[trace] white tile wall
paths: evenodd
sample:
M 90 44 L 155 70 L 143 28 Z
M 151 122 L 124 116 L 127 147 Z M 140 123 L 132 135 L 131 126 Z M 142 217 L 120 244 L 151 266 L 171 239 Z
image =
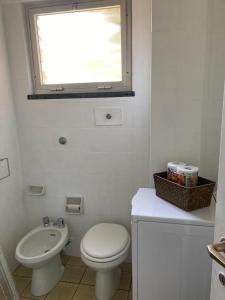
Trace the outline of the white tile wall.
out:
M 17 110 L 24 171 L 25 185 L 34 184 L 46 184 L 48 193 L 43 197 L 32 197 L 25 195 L 30 227 L 36 226 L 44 215 L 57 216 L 64 216 L 70 227 L 72 237 L 74 241 L 70 250 L 71 254 L 79 254 L 79 241 L 89 227 L 98 222 L 109 221 L 121 223 L 129 227 L 130 219 L 130 204 L 132 196 L 140 186 L 147 186 L 149 181 L 149 110 L 150 88 L 150 16 L 151 12 L 149 0 L 141 0 L 141 3 L 133 0 L 133 86 L 136 96 L 131 98 L 101 99 L 84 99 L 45 101 L 27 101 L 26 96 L 30 91 L 27 73 L 28 68 L 25 47 L 25 40 L 21 4 L 4 5 L 4 12 L 10 59 L 15 102 Z M 124 115 L 124 125 L 115 127 L 95 127 L 94 110 L 97 106 L 122 107 Z M 65 197 L 80 194 L 85 197 L 84 208 L 86 213 L 82 216 L 73 216 L 64 214 L 64 205 Z M 64 136 L 69 140 L 65 146 L 59 145 L 57 141 L 60 136 Z
M 222 123 L 220 152 L 219 167 L 219 174 L 217 194 L 217 200 L 216 219 L 216 223 L 215 234 L 214 239 L 215 243 L 218 243 L 224 235 L 225 229 L 225 222 L 224 218 L 225 210 L 225 198 L 224 200 L 225 188 L 224 182 L 225 176 L 225 150 L 225 134 L 224 136 L 225 130 L 225 107 L 223 107 L 222 117 L 223 119 Z M 224 299 L 224 286 L 220 284 L 219 278 L 219 274 L 224 272 L 224 268 L 216 262 L 213 262 L 212 273 L 211 296 L 211 300 L 220 300 Z
M 5 157 L 9 157 L 11 176 L 0 182 L 0 243 L 8 260 L 9 266 L 13 269 L 17 264 L 14 257 L 14 252 L 16 244 L 27 229 L 26 218 L 26 214 L 23 203 L 23 189 L 21 165 L 16 126 L 16 120 L 12 98 L 8 67 L 7 60 L 7 56 L 5 46 L 5 40 L 3 32 L 2 13 L 2 9 L 0 5 L 0 70 L 1 68 L 0 77 L 0 153 L 0 158 Z
M 202 118 L 202 110 L 204 90 L 205 61 L 207 37 L 207 0 L 195 1 L 177 1 L 153 0 L 152 54 L 152 86 L 151 109 L 151 162 L 152 172 L 165 170 L 166 162 L 173 160 L 183 160 L 193 164 L 200 165 L 201 128 Z
M 136 96 L 131 98 L 28 101 L 25 96 L 31 92 L 22 9 L 21 4 L 4 4 L 4 16 L 14 96 L 16 107 L 23 165 L 24 185 L 35 184 L 46 184 L 48 193 L 43 197 L 30 197 L 25 193 L 25 201 L 30 228 L 38 224 L 44 215 L 57 216 L 63 215 L 70 226 L 73 243 L 69 253 L 79 254 L 79 242 L 85 231 L 95 223 L 103 221 L 118 222 L 129 226 L 130 200 L 138 187 L 152 185 L 152 173 L 165 169 L 166 162 L 172 160 L 183 160 L 200 166 L 201 175 L 215 179 L 217 174 L 221 116 L 225 50 L 224 35 L 224 1 L 220 0 L 152 0 L 152 34 L 151 30 L 151 4 L 149 0 L 133 1 L 133 86 Z M 94 112 L 96 106 L 122 107 L 124 114 L 124 125 L 116 127 L 95 127 Z M 85 195 L 85 214 L 81 216 L 71 216 L 64 213 L 64 197 L 78 194 Z M 66 146 L 59 145 L 57 141 L 60 136 L 64 136 L 69 140 Z
M 205 74 L 205 91 L 203 113 L 202 128 L 201 161 L 201 167 L 203 175 L 217 181 L 219 157 L 220 135 L 222 112 L 223 95 L 225 75 L 225 30 L 224 26 L 225 22 L 225 5 L 224 1 L 218 0 L 209 1 L 208 34 L 208 41 L 206 65 L 207 67 Z
M 193 32 L 200 32 L 205 30 L 207 23 L 207 16 L 208 2 L 204 0 L 191 0 L 187 1 L 173 0 L 168 1 L 162 0 L 153 1 L 152 0 L 153 22 L 153 28 L 154 32 L 158 31 L 167 32 L 172 32 L 179 31 L 186 32 L 184 31 Z
M 174 0 L 170 1 L 162 0 L 153 0 L 152 55 L 152 83 L 151 106 L 151 162 L 152 172 L 164 170 L 167 161 L 176 160 L 183 160 L 199 166 L 201 175 L 217 180 L 220 134 L 223 85 L 225 74 L 225 39 L 223 23 L 225 19 L 224 10 L 224 1 L 214 0 L 184 1 Z

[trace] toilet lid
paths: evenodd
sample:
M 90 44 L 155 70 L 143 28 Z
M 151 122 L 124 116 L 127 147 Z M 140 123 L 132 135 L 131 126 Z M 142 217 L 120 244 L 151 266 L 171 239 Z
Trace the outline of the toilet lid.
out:
M 122 226 L 118 224 L 105 223 L 101 223 L 94 226 L 86 233 L 82 241 L 82 246 L 84 250 L 89 256 L 97 258 L 105 258 L 113 256 L 117 254 L 123 250 L 129 241 L 129 235 L 126 229 Z

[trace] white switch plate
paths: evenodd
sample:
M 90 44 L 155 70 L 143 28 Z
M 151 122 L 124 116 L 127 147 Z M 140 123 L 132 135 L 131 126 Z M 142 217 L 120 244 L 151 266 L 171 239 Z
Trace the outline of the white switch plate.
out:
M 0 159 L 0 180 L 5 178 L 9 176 L 10 176 L 9 170 L 8 159 L 6 158 L 4 159 Z
M 122 125 L 124 121 L 123 118 L 123 112 L 121 107 L 96 107 L 95 110 L 95 124 L 98 126 L 109 126 Z

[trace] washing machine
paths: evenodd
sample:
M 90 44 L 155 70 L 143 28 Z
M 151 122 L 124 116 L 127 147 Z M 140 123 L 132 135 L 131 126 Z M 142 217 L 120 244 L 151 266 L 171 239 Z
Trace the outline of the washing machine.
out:
M 182 210 L 166 201 L 156 196 L 155 190 L 147 188 L 140 188 L 132 199 L 132 210 L 131 214 L 132 230 L 132 265 L 133 287 L 133 300 L 210 300 L 211 270 L 211 260 L 208 255 L 206 246 L 213 242 L 214 228 L 215 204 L 213 199 L 210 207 L 205 208 L 189 212 Z

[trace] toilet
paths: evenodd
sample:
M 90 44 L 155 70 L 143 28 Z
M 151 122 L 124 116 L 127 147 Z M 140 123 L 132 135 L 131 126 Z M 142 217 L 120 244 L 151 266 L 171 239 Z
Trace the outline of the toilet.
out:
M 68 240 L 68 229 L 67 225 L 60 227 L 50 225 L 46 227 L 42 225 L 37 227 L 31 231 L 25 236 L 22 239 L 18 244 L 16 248 L 16 259 L 23 265 L 29 268 L 33 268 L 32 274 L 31 293 L 35 296 L 40 296 L 44 295 L 50 291 L 57 283 L 63 275 L 64 268 L 61 262 L 60 253 L 65 246 Z
M 95 293 L 97 300 L 107 300 L 111 299 L 114 294 L 119 287 L 120 279 L 120 272 L 119 265 L 127 258 L 130 245 L 130 237 L 128 232 L 124 226 L 118 224 L 106 223 L 101 223 L 92 227 L 84 236 L 81 242 L 80 247 L 81 253 L 81 257 L 83 261 L 87 266 L 96 271 L 96 276 Z

